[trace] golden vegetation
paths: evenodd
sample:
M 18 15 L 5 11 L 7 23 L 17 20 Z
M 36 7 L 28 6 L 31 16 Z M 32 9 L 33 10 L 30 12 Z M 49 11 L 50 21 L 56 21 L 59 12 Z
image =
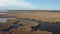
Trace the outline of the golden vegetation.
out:
M 26 27 L 35 26 L 39 24 L 36 22 L 29 22 L 25 23 L 20 23 Z
M 30 26 L 35 26 L 39 24 L 37 22 L 21 23 L 18 20 L 14 19 L 14 20 L 8 20 L 8 22 L 5 23 L 0 23 L 0 30 L 7 29 L 12 26 L 13 24 L 16 24 L 19 23 L 19 24 L 25 25 L 23 27 L 20 27 L 16 29 L 13 29 L 13 31 L 11 32 L 11 34 L 54 34 L 52 32 L 47 32 L 47 31 L 40 31 L 40 30 L 34 31 L 32 29 Z M 31 13 L 15 13 L 15 14 L 10 14 L 15 16 L 18 16 L 16 18 L 27 18 L 31 20 L 33 19 L 35 19 L 35 20 L 42 20 L 43 22 L 51 22 L 51 23 L 54 22 L 55 23 L 55 22 L 60 22 L 60 13 L 56 13 L 56 12 L 31 12 Z M 10 34 L 9 32 L 2 32 L 2 31 L 0 32 L 0 34 Z M 11 29 L 12 30 L 12 29 Z
M 29 27 L 21 27 L 23 28 L 19 28 L 13 31 L 12 34 L 52 34 L 52 32 L 43 31 L 37 30 L 39 31 L 34 31 Z
M 43 20 L 45 23 L 45 21 L 50 22 L 60 22 L 60 13 L 56 12 L 33 12 L 29 13 L 20 13 L 12 14 L 18 17 L 16 18 L 26 18 L 39 20 Z

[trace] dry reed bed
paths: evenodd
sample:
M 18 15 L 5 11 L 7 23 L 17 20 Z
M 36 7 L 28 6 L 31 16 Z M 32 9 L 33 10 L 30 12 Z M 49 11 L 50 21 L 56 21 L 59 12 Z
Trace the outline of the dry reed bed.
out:
M 41 20 L 45 22 L 45 21 L 48 22 L 60 22 L 60 13 L 56 12 L 58 13 L 54 12 L 33 12 L 29 13 L 20 13 L 12 14 L 18 17 L 16 18 L 27 18 L 32 19 Z

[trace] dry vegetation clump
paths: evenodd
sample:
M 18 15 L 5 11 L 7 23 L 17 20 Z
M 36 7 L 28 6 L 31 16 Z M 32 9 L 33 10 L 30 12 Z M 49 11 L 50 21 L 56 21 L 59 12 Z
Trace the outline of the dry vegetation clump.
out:
M 14 23 L 18 23 L 18 20 L 9 20 L 8 22 L 4 23 L 0 23 L 0 30 L 7 29 L 13 25 Z
M 21 27 L 23 28 L 19 28 L 13 31 L 12 34 L 28 34 L 33 30 L 29 27 Z
M 30 34 L 54 34 L 52 32 L 44 31 L 37 30 L 39 31 L 34 31 Z
M 7 28 L 11 27 L 14 23 L 18 23 L 20 21 L 16 20 L 10 20 L 6 23 L 4 24 L 6 25 L 5 28 Z
M 12 34 L 52 34 L 52 32 L 43 31 L 37 30 L 39 31 L 34 31 L 29 27 L 21 27 L 23 28 L 19 28 L 13 31 L 12 30 Z
M 1 30 L 0 34 L 10 34 L 10 32 L 2 32 Z
M 26 27 L 35 26 L 39 24 L 40 23 L 34 22 L 29 22 L 25 23 L 20 23 Z
M 5 24 L 9 24 L 7 25 L 12 24 L 17 24 L 19 21 L 16 19 L 10 19 L 12 20 L 8 20 Z
M 32 34 L 48 34 L 45 32 L 41 31 L 37 30 L 39 31 L 33 31 Z
M 21 22 L 16 19 L 9 19 L 9 21 L 8 19 L 6 23 L 9 24 L 18 24 L 16 23 Z
M 0 30 L 2 30 L 6 28 L 6 24 L 2 23 L 0 23 Z

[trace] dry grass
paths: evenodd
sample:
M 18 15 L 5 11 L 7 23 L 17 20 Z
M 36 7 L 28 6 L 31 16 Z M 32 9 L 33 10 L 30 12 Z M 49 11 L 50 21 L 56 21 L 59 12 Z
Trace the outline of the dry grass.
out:
M 0 34 L 11 34 L 8 32 L 0 32 Z
M 9 22 L 4 23 L 0 23 L 0 30 L 7 29 L 13 25 L 13 23 L 18 23 L 18 20 L 13 20 L 15 19 L 11 20 L 7 21 Z
M 52 34 L 52 32 L 43 31 L 37 30 L 39 31 L 34 31 L 29 27 L 21 27 L 23 28 L 19 28 L 13 31 L 12 34 Z
M 12 14 L 18 17 L 16 18 L 26 18 L 39 20 L 43 20 L 45 23 L 45 21 L 50 22 L 60 22 L 60 13 L 56 12 L 33 12 L 29 13 L 20 13 Z
M 25 26 L 24 27 L 36 26 L 39 24 L 36 22 L 28 22 L 26 23 L 20 23 Z
M 29 13 L 22 13 L 18 14 L 20 13 L 11 14 L 11 15 L 17 16 L 17 18 L 29 18 L 31 20 L 32 19 L 41 20 L 45 22 L 45 21 L 48 22 L 60 22 L 60 13 L 50 12 L 33 12 Z M 20 29 L 20 27 L 16 29 L 13 30 L 11 34 L 54 34 L 51 32 L 43 31 L 37 30 L 39 31 L 34 31 L 29 27 L 31 26 L 35 26 L 39 24 L 35 22 L 31 22 L 29 23 L 23 23 L 24 27 L 21 27 Z M 13 25 L 13 23 L 18 23 L 18 21 L 16 20 L 9 20 L 8 22 L 4 24 L 0 24 L 0 30 L 6 29 Z M 9 34 L 9 32 L 0 32 L 0 34 Z

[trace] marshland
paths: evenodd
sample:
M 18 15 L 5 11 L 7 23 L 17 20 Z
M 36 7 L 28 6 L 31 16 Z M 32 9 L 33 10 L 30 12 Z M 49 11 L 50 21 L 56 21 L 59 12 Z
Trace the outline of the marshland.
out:
M 6 14 L 0 14 L 0 34 L 59 34 L 60 32 L 60 12 L 58 11 L 59 12 L 53 11 L 43 11 L 35 10 L 37 11 L 33 10 L 35 11 L 31 10 L 27 11 L 29 10 L 13 10 L 11 11 L 6 12 Z M 4 11 L 3 13 L 5 13 Z

